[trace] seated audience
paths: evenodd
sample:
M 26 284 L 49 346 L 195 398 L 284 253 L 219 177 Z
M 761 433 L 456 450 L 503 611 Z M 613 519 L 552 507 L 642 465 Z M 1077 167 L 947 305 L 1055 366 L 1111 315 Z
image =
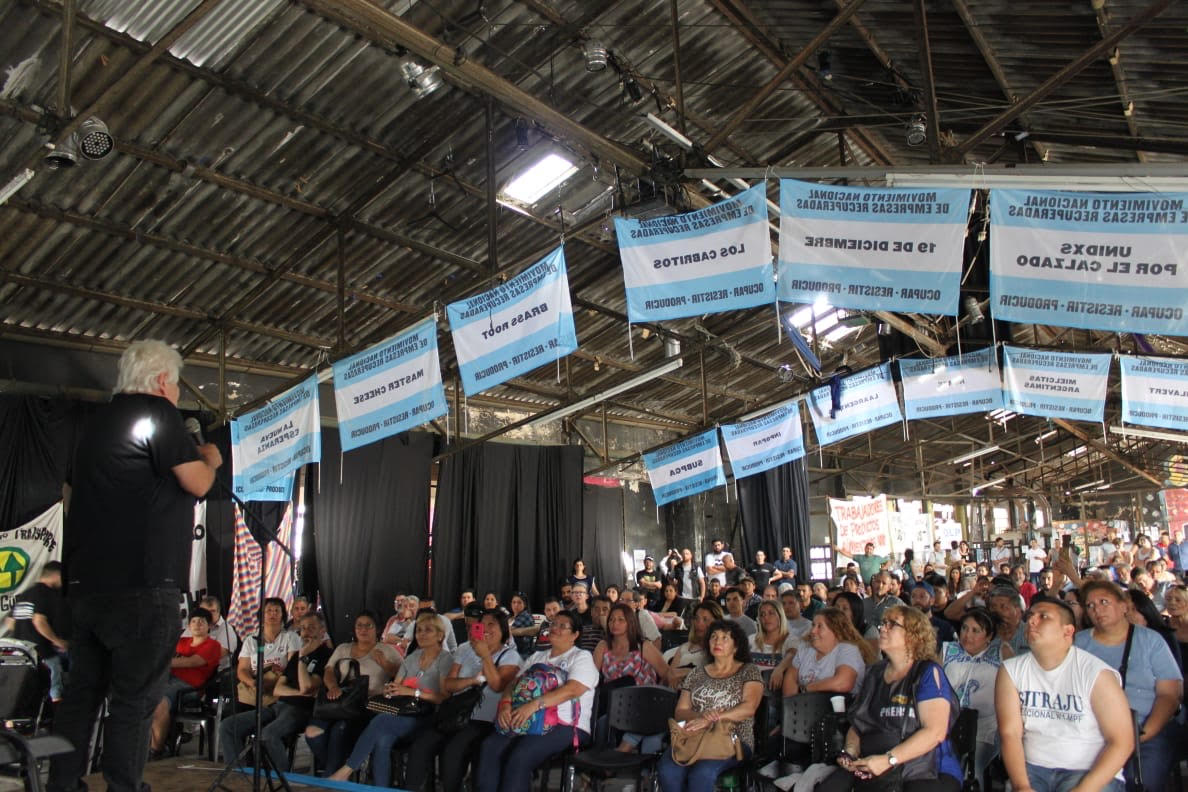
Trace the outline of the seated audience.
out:
M 159 755 L 163 752 L 172 717 L 176 712 L 180 697 L 186 692 L 202 690 L 206 683 L 216 671 L 221 655 L 221 646 L 209 636 L 211 614 L 201 608 L 193 610 L 188 623 L 190 635 L 178 639 L 162 698 L 152 716 L 150 744 L 150 757 Z
M 629 676 L 636 685 L 654 685 L 667 682 L 669 669 L 658 649 L 651 643 L 643 639 L 638 628 L 638 619 L 631 607 L 622 602 L 611 607 L 607 620 L 607 637 L 599 642 L 593 654 L 595 666 L 599 669 L 602 682 L 610 682 Z M 644 735 L 624 734 L 619 750 L 633 752 L 644 740 Z M 645 752 L 658 752 L 661 744 L 657 737 L 654 749 L 645 748 Z
M 685 722 L 685 728 L 695 730 L 710 728 L 714 723 L 726 722 L 742 745 L 745 758 L 751 755 L 755 747 L 754 715 L 763 698 L 763 685 L 759 669 L 751 662 L 747 637 L 737 622 L 720 620 L 709 625 L 707 643 L 712 660 L 704 666 L 691 672 L 681 683 L 681 692 L 673 718 Z M 661 758 L 658 769 L 661 791 L 666 792 L 712 792 L 717 777 L 724 771 L 737 764 L 737 759 L 703 759 L 686 766 L 675 763 L 670 748 Z
M 612 604 L 618 602 L 623 588 L 615 584 L 608 585 L 603 593 Z
M 781 605 L 773 601 L 762 601 L 758 611 L 758 628 L 756 633 L 750 636 L 748 641 L 752 662 L 762 671 L 773 670 L 773 689 L 777 689 L 774 672 L 792 658 L 787 655 L 793 653 L 802 646 L 801 638 L 790 633 L 784 609 Z M 782 679 L 782 668 L 780 675 Z
M 707 630 L 712 623 L 724 619 L 724 614 L 717 602 L 705 601 L 697 604 L 693 610 L 688 638 L 686 642 L 666 653 L 670 669 L 669 682 L 672 687 L 678 688 L 685 677 L 692 671 L 705 665 L 708 660 L 708 653 L 706 645 Z
M 271 704 L 275 699 L 274 687 L 294 654 L 300 649 L 297 637 L 283 628 L 285 608 L 283 600 L 276 598 L 268 598 L 264 600 L 263 615 L 263 633 L 265 644 L 263 650 L 263 695 L 262 700 L 265 705 Z M 258 653 L 255 633 L 244 639 L 236 670 L 238 684 L 237 697 L 240 704 L 252 707 L 256 705 L 256 668 Z
M 233 656 L 239 648 L 240 640 L 235 630 L 221 615 L 221 600 L 215 595 L 206 595 L 199 602 L 199 606 L 211 614 L 212 620 L 209 636 L 217 641 L 222 648 L 218 671 L 222 671 L 230 669 Z
M 660 597 L 649 608 L 659 614 L 671 614 L 670 626 L 665 629 L 683 629 L 690 601 L 679 596 L 679 588 L 676 582 L 670 580 L 664 583 Z
M 754 620 L 745 615 L 744 608 L 745 603 L 741 592 L 736 589 L 730 589 L 727 593 L 725 599 L 727 615 L 726 619 L 738 623 L 748 637 L 755 634 L 758 628 Z
M 636 592 L 626 590 L 621 595 L 620 602 L 629 605 L 635 612 L 642 639 L 651 642 L 658 648 L 661 640 L 660 631 L 658 626 L 650 611 L 644 609 L 645 598 Z
M 828 607 L 815 614 L 808 638 L 809 645 L 797 651 L 782 680 L 783 696 L 796 695 L 803 692 L 829 692 L 849 696 L 855 691 L 865 675 L 867 665 L 874 662 L 878 656 L 856 631 L 850 618 L 838 608 Z
M 844 753 L 837 759 L 839 766 L 816 787 L 821 792 L 839 792 L 861 788 L 859 775 L 866 778 L 892 772 L 901 773 L 903 792 L 958 792 L 963 774 L 948 737 L 959 711 L 954 692 L 936 658 L 935 637 L 927 616 L 907 606 L 890 606 L 883 611 L 879 628 L 879 647 L 887 659 L 873 665 L 866 674 L 854 704 L 849 709 L 850 727 L 844 741 Z M 914 707 L 899 702 L 915 702 Z
M 328 700 L 337 700 L 342 694 L 339 680 L 349 673 L 351 659 L 358 663 L 360 674 L 368 677 L 368 696 L 381 695 L 385 685 L 400 668 L 401 658 L 394 647 L 379 642 L 377 636 L 377 618 L 373 612 L 366 610 L 359 612 L 354 622 L 354 640 L 340 644 L 332 653 L 321 677 Z M 363 714 L 358 719 L 329 721 L 313 718 L 304 734 L 315 761 L 315 769 L 325 770 L 342 767 L 348 750 L 367 724 L 370 714 Z
M 561 600 L 556 597 L 547 597 L 544 603 L 543 612 L 544 618 L 538 631 L 535 646 L 536 651 L 550 648 L 551 644 L 550 633 L 551 621 L 563 610 Z
M 434 704 L 443 701 L 442 682 L 454 665 L 452 655 L 443 649 L 447 630 L 435 614 L 425 613 L 418 616 L 415 626 L 415 636 L 418 648 L 407 655 L 396 674 L 395 679 L 383 686 L 383 695 L 390 697 L 409 696 Z M 391 751 L 393 746 L 430 722 L 428 715 L 398 715 L 383 713 L 372 718 L 358 739 L 345 763 L 330 776 L 331 780 L 345 781 L 370 757 L 373 785 L 391 787 Z
M 1182 657 L 1188 657 L 1188 589 L 1183 584 L 1169 588 L 1166 597 L 1168 616 L 1168 625 L 1174 632 L 1177 642 L 1180 646 Z
M 536 642 L 536 637 L 540 630 L 530 609 L 527 595 L 522 592 L 515 592 L 509 601 L 512 617 L 510 628 L 510 633 L 514 640 L 516 648 L 521 655 L 525 655 L 531 652 Z
M 439 768 L 438 780 L 444 792 L 460 792 L 474 750 L 481 741 L 491 734 L 498 703 L 502 694 L 519 672 L 520 659 L 516 651 L 507 645 L 510 630 L 506 617 L 499 611 L 485 611 L 481 618 L 481 634 L 477 631 L 453 654 L 453 665 L 441 686 L 448 697 L 474 687 L 482 687 L 481 697 L 472 712 L 469 723 L 457 733 L 446 734 L 431 726 L 421 728 L 407 755 L 407 765 L 403 787 L 415 792 L 432 792 L 429 783 L 435 757 Z
M 407 648 L 408 642 L 404 635 L 415 620 L 415 615 L 419 607 L 419 598 L 411 595 L 397 595 L 394 600 L 394 615 L 389 619 L 384 627 L 382 635 L 382 642 L 396 647 L 402 652 Z M 472 590 L 465 590 L 462 596 L 463 600 L 473 601 L 474 596 Z M 449 618 L 462 619 L 462 609 L 458 608 L 455 616 L 452 611 Z
M 520 665 L 526 672 L 538 663 L 553 666 L 566 677 L 564 684 L 513 708 L 512 694 L 516 687 L 515 681 L 504 690 L 497 709 L 497 731 L 482 741 L 476 773 L 476 792 L 530 792 L 534 769 L 571 746 L 589 743 L 594 692 L 598 682 L 598 672 L 590 654 L 575 645 L 581 630 L 580 622 L 569 611 L 560 611 L 551 622 L 551 648 L 533 654 Z M 536 714 L 549 708 L 556 708 L 557 724 L 544 734 L 517 734 Z
M 583 629 L 582 634 L 577 643 L 579 648 L 592 653 L 597 646 L 606 636 L 607 620 L 612 607 L 608 597 L 600 595 L 594 597 L 589 610 L 591 621 Z
M 944 619 L 935 615 L 932 609 L 935 591 L 931 584 L 921 581 L 913 587 L 909 596 L 910 604 L 928 616 L 937 638 L 939 644 L 955 640 L 956 636 L 952 626 Z
M 995 639 L 996 627 L 993 614 L 985 608 L 973 608 L 965 612 L 960 627 L 959 640 L 943 643 L 942 648 L 942 665 L 962 707 L 978 710 L 978 720 L 974 759 L 974 769 L 977 779 L 983 778 L 983 771 L 997 754 L 994 688 L 998 671 L 1003 659 L 1015 656 L 1009 646 Z
M 1182 675 L 1184 669 L 1182 652 L 1176 639 L 1174 631 L 1168 626 L 1150 598 L 1143 592 L 1130 588 L 1126 592 L 1130 606 L 1127 612 L 1127 618 L 1130 623 L 1151 629 L 1158 633 L 1164 640 L 1176 664 L 1180 669 Z
M 1023 598 L 1012 586 L 1000 585 L 992 588 L 988 597 L 988 608 L 997 619 L 996 634 L 1001 641 L 1008 646 L 1015 655 L 1028 651 L 1025 635 L 1025 627 L 1023 615 Z

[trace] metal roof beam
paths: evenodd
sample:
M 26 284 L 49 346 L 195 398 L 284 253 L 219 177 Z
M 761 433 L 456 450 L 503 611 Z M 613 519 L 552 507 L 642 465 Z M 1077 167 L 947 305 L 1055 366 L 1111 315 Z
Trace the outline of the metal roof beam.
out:
M 1163 481 L 1136 465 L 1123 455 L 1091 436 L 1081 428 L 1064 419 L 1054 418 L 1053 423 L 1078 438 L 1083 442 L 1114 461 L 1126 469 L 1138 475 L 1157 486 L 1163 487 Z
M 1135 118 L 1133 101 L 1130 96 L 1124 68 L 1121 62 L 1120 48 L 1115 47 L 1108 60 L 1121 104 L 1124 118 L 1132 138 L 1139 138 L 1141 134 Z M 1105 0 L 1091 3 L 1094 9 L 1099 30 L 1103 36 L 1108 36 L 1112 23 L 1110 11 Z M 1138 149 L 1135 153 L 1136 159 L 1141 162 L 1146 162 L 1147 158 L 1144 150 Z
M 913 0 L 913 12 L 915 20 L 919 61 L 919 67 L 923 76 L 926 119 L 926 131 L 930 162 L 937 163 L 942 162 L 942 148 L 940 138 L 939 113 L 933 72 L 932 55 L 925 0 Z

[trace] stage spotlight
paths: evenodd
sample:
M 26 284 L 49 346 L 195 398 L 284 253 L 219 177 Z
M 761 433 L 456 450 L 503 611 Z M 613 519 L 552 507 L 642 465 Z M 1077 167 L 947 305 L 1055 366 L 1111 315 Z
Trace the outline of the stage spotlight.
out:
M 785 363 L 785 364 L 780 365 L 776 372 L 778 379 L 782 382 L 792 382 L 795 378 L 795 374 L 793 368 L 790 364 Z
M 71 168 L 77 165 L 79 156 L 76 135 L 72 135 L 56 146 L 45 156 L 44 161 L 47 167 L 52 170 L 58 170 Z
M 927 139 L 926 124 L 925 116 L 921 114 L 914 117 L 908 126 L 906 132 L 906 142 L 911 146 L 918 146 L 924 143 Z
M 608 64 L 608 51 L 605 45 L 601 42 L 595 39 L 587 40 L 584 50 L 584 54 L 586 61 L 586 70 L 590 72 L 599 72 L 605 70 Z
M 84 121 L 76 132 L 78 147 L 83 157 L 89 160 L 99 160 L 109 155 L 114 149 L 114 139 L 109 132 L 107 125 L 96 117 L 92 116 Z

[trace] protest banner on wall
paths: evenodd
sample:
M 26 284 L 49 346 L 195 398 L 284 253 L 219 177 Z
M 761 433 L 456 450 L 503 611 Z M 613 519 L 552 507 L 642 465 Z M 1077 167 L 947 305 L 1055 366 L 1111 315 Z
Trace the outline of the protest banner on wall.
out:
M 989 348 L 958 356 L 924 359 L 902 359 L 898 361 L 904 398 L 904 412 L 909 419 L 915 419 L 975 412 L 986 412 L 1001 408 L 1003 404 L 1002 386 L 999 368 L 993 349 Z
M 1129 423 L 1183 430 L 1188 430 L 1188 361 L 1167 358 L 1126 355 L 1121 357 L 1122 420 Z
M 833 307 L 956 315 L 958 309 L 963 247 L 970 202 L 970 191 L 959 189 L 893 189 L 837 186 L 781 179 L 778 296 L 781 301 L 812 304 L 822 295 Z
M 1003 379 L 1005 395 L 1004 407 L 1018 413 L 1037 416 L 1100 422 L 1103 418 L 1109 368 L 1111 359 L 1111 354 L 1065 353 L 1005 346 Z
M 243 500 L 308 463 L 321 461 L 320 419 L 317 375 L 313 375 L 305 381 L 283 393 L 267 405 L 236 418 L 231 423 L 233 476 L 233 492 Z
M 431 317 L 385 341 L 334 363 L 334 389 L 342 451 L 347 451 L 421 425 L 446 413 L 448 408 L 442 383 L 438 353 L 436 320 Z
M 736 479 L 762 472 L 789 461 L 802 458 L 805 454 L 799 406 L 798 402 L 776 409 L 755 419 L 743 423 L 723 425 L 721 429 L 730 460 L 733 474 Z
M 898 556 L 902 556 L 903 551 L 910 548 L 914 553 L 913 571 L 917 574 L 922 574 L 923 564 L 928 557 L 933 540 L 932 514 L 924 508 L 924 503 L 919 500 L 895 499 L 895 510 L 888 513 L 888 524 L 893 552 Z
M 641 454 L 652 487 L 656 505 L 660 505 L 725 484 L 725 475 L 716 428 L 707 431 L 653 452 Z
M 294 478 L 291 474 L 267 483 L 262 487 L 253 492 L 240 496 L 245 502 L 283 502 L 292 500 Z
M 618 217 L 614 219 L 626 290 L 628 318 L 630 322 L 657 321 L 746 308 L 774 303 L 774 284 L 765 185 L 759 184 L 726 200 L 694 212 L 643 220 Z
M 823 386 L 810 392 L 807 402 L 819 445 L 826 445 L 900 421 L 902 417 L 888 362 L 843 378 L 840 391 L 841 409 L 833 416 L 830 386 Z
M 1188 193 L 1117 194 L 995 189 L 990 192 L 991 228 L 990 261 L 991 310 L 995 319 L 1020 322 L 1115 331 L 1188 335 Z
M 58 502 L 33 519 L 13 529 L 0 533 L 0 626 L 4 623 L 19 595 L 38 582 L 42 567 L 49 561 L 60 561 L 62 556 L 63 504 Z
M 873 497 L 857 497 L 848 500 L 828 498 L 830 516 L 835 526 L 835 539 L 834 546 L 837 551 L 852 558 L 855 554 L 862 554 L 867 543 L 874 544 L 874 555 L 890 556 L 891 552 L 887 502 L 886 494 Z
M 571 305 L 563 247 L 559 247 L 538 262 L 504 284 L 476 296 L 447 305 L 447 311 L 464 391 L 471 396 L 567 355 L 578 347 Z

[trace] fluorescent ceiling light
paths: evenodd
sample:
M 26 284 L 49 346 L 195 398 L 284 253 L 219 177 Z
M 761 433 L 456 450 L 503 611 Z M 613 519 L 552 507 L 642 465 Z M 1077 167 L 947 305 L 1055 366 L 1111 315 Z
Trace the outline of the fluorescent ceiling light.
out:
M 1058 430 L 1054 429 L 1051 429 L 1035 438 L 1035 444 L 1042 444 L 1045 440 L 1054 436 L 1058 434 Z
M 1173 442 L 1188 443 L 1188 434 L 1179 434 L 1172 432 L 1167 432 L 1127 427 L 1116 425 L 1109 425 L 1109 432 L 1125 436 L 1130 435 L 1151 439 L 1163 440 Z
M 539 417 L 529 422 L 526 426 L 538 426 L 581 411 L 600 402 L 619 394 L 632 389 L 673 371 L 683 366 L 683 358 L 676 358 L 658 367 L 616 385 L 610 387 L 594 395 L 568 405 L 547 411 Z
M 645 117 L 646 122 L 655 129 L 671 139 L 687 151 L 692 150 L 694 144 L 691 140 L 676 129 L 652 113 L 648 113 Z
M 950 463 L 957 464 L 969 461 L 974 459 L 1000 450 L 999 445 L 992 445 L 963 454 L 950 460 Z
M 502 195 L 525 204 L 533 204 L 579 170 L 572 162 L 555 153 L 550 153 L 537 162 L 510 182 L 502 191 Z
M 1002 477 L 971 488 L 971 495 L 976 496 L 981 490 L 1007 482 L 1007 477 Z
M 921 174 L 888 172 L 885 178 L 887 187 L 910 188 L 941 187 L 955 187 L 973 189 L 996 188 L 1120 192 L 1156 192 L 1188 190 L 1188 179 L 1181 177 L 1157 176 L 1064 176 L 984 174 Z
M 26 168 L 15 176 L 2 188 L 0 188 L 0 205 L 2 205 L 14 194 L 30 181 L 34 175 L 34 171 L 30 169 Z
M 1074 457 L 1086 452 L 1090 449 L 1087 445 L 1081 445 L 1074 448 L 1069 451 L 1064 453 L 1064 456 L 1069 457 Z
M 1100 479 L 1095 481 L 1079 485 L 1074 488 L 1075 491 L 1078 491 L 1098 487 L 1106 483 L 1104 479 Z

